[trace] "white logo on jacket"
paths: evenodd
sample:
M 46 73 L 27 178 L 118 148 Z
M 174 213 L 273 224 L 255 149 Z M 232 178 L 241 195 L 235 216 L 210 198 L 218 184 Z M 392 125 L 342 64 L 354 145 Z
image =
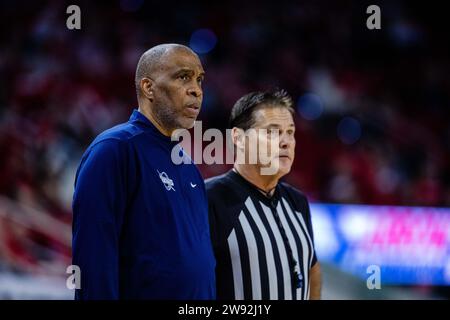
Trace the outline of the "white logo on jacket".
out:
M 169 178 L 167 174 L 165 172 L 161 172 L 161 173 L 157 170 L 159 177 L 164 185 L 167 191 L 174 190 L 172 191 L 176 191 L 174 188 L 174 184 L 173 180 Z

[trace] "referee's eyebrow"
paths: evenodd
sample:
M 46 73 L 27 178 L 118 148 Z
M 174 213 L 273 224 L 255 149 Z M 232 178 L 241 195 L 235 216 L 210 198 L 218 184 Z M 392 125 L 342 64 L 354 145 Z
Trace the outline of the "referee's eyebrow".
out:
M 283 127 L 279 124 L 269 124 L 265 126 L 262 127 L 265 128 L 269 129 L 272 128 L 278 128 Z M 291 127 L 295 127 L 295 125 L 296 124 L 292 123 L 288 125 Z

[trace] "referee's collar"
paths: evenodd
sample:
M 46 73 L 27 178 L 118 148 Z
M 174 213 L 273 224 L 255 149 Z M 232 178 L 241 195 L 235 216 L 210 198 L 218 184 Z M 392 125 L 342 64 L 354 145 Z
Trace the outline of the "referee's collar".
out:
M 248 189 L 251 194 L 257 197 L 264 203 L 269 206 L 274 208 L 278 205 L 277 204 L 281 197 L 280 188 L 280 182 L 278 181 L 277 185 L 276 185 L 274 193 L 270 198 L 261 193 L 255 186 L 254 184 L 253 184 L 238 173 L 232 169 L 228 172 L 228 176 L 232 179 L 243 185 Z

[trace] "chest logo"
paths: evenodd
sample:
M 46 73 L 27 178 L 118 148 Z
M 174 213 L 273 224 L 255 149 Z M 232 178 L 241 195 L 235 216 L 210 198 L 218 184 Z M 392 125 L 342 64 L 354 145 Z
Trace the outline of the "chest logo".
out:
M 167 191 L 174 190 L 172 191 L 176 191 L 174 188 L 174 184 L 173 180 L 168 177 L 167 173 L 163 172 L 160 172 L 157 170 L 159 177 L 164 185 Z

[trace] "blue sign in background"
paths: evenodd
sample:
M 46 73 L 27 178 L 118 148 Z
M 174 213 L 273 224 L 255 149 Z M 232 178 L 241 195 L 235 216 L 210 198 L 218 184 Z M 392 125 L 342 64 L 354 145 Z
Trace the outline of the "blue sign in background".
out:
M 342 270 L 365 279 L 369 276 L 368 267 L 374 265 L 380 267 L 382 283 L 396 285 L 450 285 L 450 208 L 406 207 L 357 205 L 311 204 L 311 210 L 316 250 L 319 260 L 335 265 Z

